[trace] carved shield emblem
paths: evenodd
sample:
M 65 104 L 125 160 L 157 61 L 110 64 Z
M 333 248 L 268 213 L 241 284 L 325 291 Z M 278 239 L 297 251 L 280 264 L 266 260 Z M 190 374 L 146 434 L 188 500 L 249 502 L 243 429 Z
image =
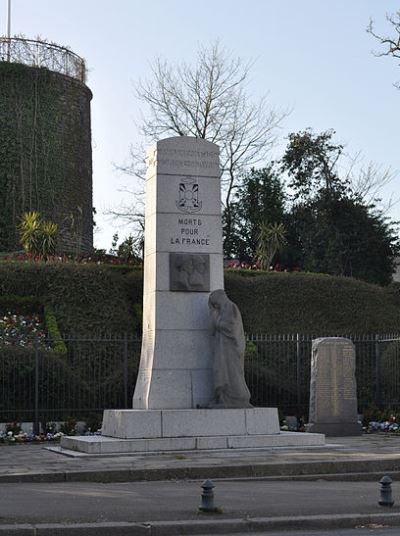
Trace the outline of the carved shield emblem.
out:
M 187 176 L 179 185 L 179 198 L 176 203 L 177 208 L 182 212 L 188 214 L 192 214 L 197 212 L 201 210 L 202 206 L 202 202 L 199 198 L 199 184 L 193 179 Z

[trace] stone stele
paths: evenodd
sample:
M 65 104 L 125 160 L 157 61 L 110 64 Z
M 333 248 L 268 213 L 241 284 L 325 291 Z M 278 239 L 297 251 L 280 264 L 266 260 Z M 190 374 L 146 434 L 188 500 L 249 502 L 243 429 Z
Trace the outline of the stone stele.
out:
M 334 337 L 320 338 L 313 341 L 312 346 L 309 422 L 306 430 L 333 436 L 359 435 L 362 431 L 361 426 L 358 422 L 357 407 L 357 393 L 355 373 L 355 351 L 354 344 L 349 339 Z
M 201 138 L 176 137 L 160 141 L 148 150 L 146 184 L 143 318 L 143 333 L 141 359 L 133 401 L 133 409 L 105 410 L 101 437 L 90 438 L 62 437 L 61 448 L 95 454 L 263 447 L 325 444 L 322 434 L 280 434 L 277 408 L 252 408 L 248 402 L 249 394 L 246 387 L 239 403 L 210 408 L 215 397 L 208 302 L 210 293 L 224 288 L 219 153 L 219 147 Z
M 183 409 L 207 407 L 211 397 L 212 370 L 209 334 L 208 303 L 209 292 L 223 287 L 223 270 L 219 148 L 214 144 L 202 139 L 182 137 L 176 137 L 160 141 L 149 149 L 147 156 L 148 169 L 146 179 L 144 275 L 143 328 L 142 351 L 137 382 L 133 399 L 133 409 Z

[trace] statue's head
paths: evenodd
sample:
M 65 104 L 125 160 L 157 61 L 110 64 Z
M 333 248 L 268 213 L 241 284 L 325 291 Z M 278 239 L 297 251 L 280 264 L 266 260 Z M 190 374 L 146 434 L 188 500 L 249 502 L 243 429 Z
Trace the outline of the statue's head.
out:
M 223 289 L 219 289 L 212 292 L 209 297 L 209 306 L 214 308 L 217 309 L 221 309 L 223 305 L 228 299 L 224 290 Z

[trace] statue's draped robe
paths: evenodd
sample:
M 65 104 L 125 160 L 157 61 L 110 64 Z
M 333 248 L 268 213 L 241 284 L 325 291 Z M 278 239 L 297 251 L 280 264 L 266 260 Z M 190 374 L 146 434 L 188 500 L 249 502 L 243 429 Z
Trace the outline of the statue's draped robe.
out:
M 237 306 L 228 299 L 224 291 L 218 290 L 212 293 L 210 297 L 210 324 L 213 352 L 214 399 L 210 405 L 214 407 L 237 408 L 250 407 L 250 394 L 244 378 L 244 366 L 245 338 L 241 315 Z

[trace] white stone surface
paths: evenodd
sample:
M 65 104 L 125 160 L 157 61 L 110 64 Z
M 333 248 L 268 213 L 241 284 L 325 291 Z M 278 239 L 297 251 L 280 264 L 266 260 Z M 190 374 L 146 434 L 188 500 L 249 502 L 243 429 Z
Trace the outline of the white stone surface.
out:
M 103 415 L 102 432 L 103 436 L 117 437 L 122 438 L 154 438 L 161 437 L 162 433 L 162 416 L 160 411 L 122 410 L 105 410 Z
M 166 409 L 154 410 L 105 410 L 102 429 L 102 435 L 120 438 L 140 438 L 144 439 L 155 438 L 224 436 L 271 435 L 279 433 L 279 422 L 277 408 L 213 409 L 180 409 L 170 410 Z
M 191 370 L 182 368 L 180 369 L 158 369 L 156 362 L 151 373 L 151 383 L 149 393 L 149 407 L 152 409 L 173 408 L 192 407 L 192 399 L 191 382 Z
M 146 213 L 149 217 L 157 212 L 160 213 L 175 214 L 179 215 L 180 219 L 191 219 L 196 218 L 196 214 L 192 215 L 184 215 L 177 209 L 176 202 L 176 192 L 178 191 L 180 182 L 184 179 L 186 175 L 165 175 L 157 173 L 157 181 L 155 174 L 146 184 L 146 188 L 148 192 L 148 196 L 146 199 Z M 209 214 L 217 214 L 221 212 L 220 197 L 213 195 L 214 185 L 215 181 L 218 180 L 218 174 L 212 177 L 200 177 L 199 186 L 199 195 L 203 202 L 207 208 Z
M 248 436 L 223 436 L 188 438 L 140 439 L 124 439 L 108 438 L 100 436 L 89 437 L 85 436 L 64 436 L 61 440 L 61 448 L 90 454 L 133 453 L 141 453 L 206 450 L 223 449 L 236 449 L 290 447 L 325 446 L 325 436 L 321 434 L 284 432 L 279 434 Z
M 219 175 L 219 150 L 217 146 L 200 138 L 191 138 L 182 136 L 165 139 L 149 148 L 147 155 L 147 178 L 152 177 L 157 171 L 159 174 L 184 175 L 192 175 L 206 177 L 214 177 Z
M 200 409 L 198 410 L 163 411 L 163 435 L 169 437 L 215 436 L 241 435 L 246 433 L 245 410 L 241 409 L 227 410 Z
M 208 309 L 208 292 L 158 292 L 156 296 L 156 321 L 158 329 L 169 330 L 203 331 L 208 329 L 209 324 Z M 179 347 L 174 350 L 179 352 Z
M 314 446 L 323 445 L 325 444 L 325 436 L 322 434 L 287 432 L 283 432 L 273 435 L 234 436 L 228 437 L 228 448 L 238 449 L 243 448 L 262 448 L 267 446 L 272 447 Z
M 280 430 L 278 413 L 276 408 L 251 408 L 245 410 L 246 429 L 246 433 L 250 435 L 269 434 L 278 434 Z
M 196 138 L 178 137 L 160 141 L 148 151 L 148 168 L 146 186 L 143 325 L 143 337 L 141 363 L 132 406 L 137 409 L 194 408 L 207 405 L 211 398 L 211 351 L 209 341 L 208 292 L 170 291 L 170 253 L 200 253 L 209 255 L 210 265 L 210 291 L 223 287 L 222 223 L 221 216 L 219 166 L 219 149 L 215 144 Z
M 175 353 L 177 346 L 186 357 L 186 364 L 189 369 L 198 369 L 202 367 L 209 369 L 211 365 L 209 361 L 210 356 L 209 351 L 209 333 L 207 329 L 201 330 L 191 330 L 188 337 L 188 331 L 182 330 L 158 329 L 155 341 L 155 347 L 156 353 L 161 351 L 168 352 L 170 356 L 168 364 L 161 360 L 157 360 L 157 369 L 176 369 L 180 367 L 181 363 L 181 356 Z M 198 356 L 197 347 L 202 345 L 205 346 L 206 350 L 202 358 Z

